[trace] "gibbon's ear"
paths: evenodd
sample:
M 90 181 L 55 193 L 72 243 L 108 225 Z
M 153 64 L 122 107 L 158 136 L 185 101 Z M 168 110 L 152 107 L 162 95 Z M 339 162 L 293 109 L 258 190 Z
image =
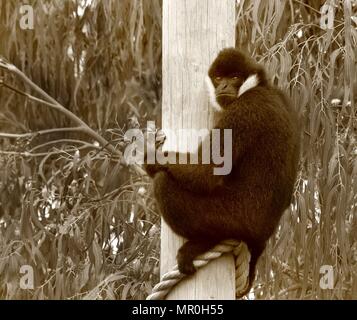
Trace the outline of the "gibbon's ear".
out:
M 255 87 L 259 84 L 260 80 L 258 74 L 253 74 L 248 77 L 240 87 L 238 93 L 237 97 L 239 97 L 246 92 L 251 89 Z
M 206 76 L 205 80 L 206 84 L 206 88 L 208 92 L 210 103 L 213 108 L 217 111 L 219 112 L 223 110 L 222 109 L 220 105 L 218 103 L 216 99 L 215 88 L 209 76 Z

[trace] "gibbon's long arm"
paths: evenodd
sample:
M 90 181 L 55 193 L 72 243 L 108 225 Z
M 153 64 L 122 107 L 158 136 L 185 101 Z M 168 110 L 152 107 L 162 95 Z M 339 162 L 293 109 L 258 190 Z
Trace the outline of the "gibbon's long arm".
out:
M 202 164 L 202 143 L 198 149 L 198 164 L 178 164 L 180 154 L 176 151 L 176 164 L 146 164 L 145 168 L 149 176 L 153 177 L 158 171 L 165 171 L 177 181 L 180 187 L 193 192 L 206 194 L 214 192 L 224 185 L 226 175 L 214 175 L 214 168 L 219 166 L 213 163 L 212 154 L 212 136 L 210 135 L 205 139 L 210 139 L 210 164 Z M 259 114 L 254 114 L 255 106 L 249 105 L 237 101 L 227 117 L 223 116 L 214 129 L 221 129 L 220 142 L 220 149 L 216 152 L 223 154 L 224 143 L 223 134 L 223 129 L 232 129 L 232 157 L 231 162 L 233 166 L 238 162 L 240 157 L 244 155 L 247 149 L 257 142 L 256 141 L 259 130 L 255 120 L 261 122 Z M 188 162 L 190 158 L 190 153 L 187 153 L 183 158 L 186 156 Z

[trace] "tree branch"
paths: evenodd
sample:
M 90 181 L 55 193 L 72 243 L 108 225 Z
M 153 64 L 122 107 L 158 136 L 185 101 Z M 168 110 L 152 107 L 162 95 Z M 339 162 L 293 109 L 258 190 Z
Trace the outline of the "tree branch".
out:
M 19 78 L 33 90 L 41 95 L 45 100 L 36 97 L 28 93 L 22 91 L 7 84 L 0 78 L 0 86 L 4 86 L 13 91 L 24 96 L 33 101 L 46 105 L 59 111 L 65 115 L 69 118 L 80 127 L 82 132 L 86 133 L 101 144 L 103 148 L 105 148 L 112 153 L 118 156 L 122 157 L 122 154 L 120 150 L 115 149 L 113 145 L 92 129 L 82 120 L 70 111 L 63 106 L 38 86 L 13 64 L 9 63 L 4 59 L 0 57 L 0 68 L 5 69 L 19 77 Z M 142 175 L 146 174 L 144 170 L 139 166 L 137 165 L 132 165 L 133 169 L 139 174 Z M 25 155 L 31 156 L 31 154 L 26 152 Z

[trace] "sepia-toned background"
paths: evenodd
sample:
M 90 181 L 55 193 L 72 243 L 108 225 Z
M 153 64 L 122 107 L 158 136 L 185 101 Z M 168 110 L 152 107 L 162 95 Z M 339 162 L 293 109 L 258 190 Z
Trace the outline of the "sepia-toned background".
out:
M 70 118 L 26 95 L 39 96 L 27 82 L 4 67 L 0 67 L 0 299 L 144 299 L 159 280 L 159 260 L 160 218 L 153 198 L 150 181 L 122 163 L 117 155 L 110 155 L 89 136 L 75 130 L 44 130 L 74 126 Z M 259 263 L 255 285 L 249 299 L 357 299 L 357 114 L 356 109 L 357 85 L 356 70 L 357 24 L 357 1 L 339 0 L 326 2 L 335 9 L 332 28 L 322 27 L 320 8 L 324 1 L 273 0 L 269 1 L 237 0 L 236 45 L 250 52 L 256 60 L 266 65 L 270 79 L 289 94 L 302 122 L 302 152 L 298 179 L 291 208 L 287 211 Z M 45 0 L 30 1 L 35 18 L 33 30 L 24 30 L 19 26 L 21 1 L 0 0 L 0 60 L 13 64 L 34 83 L 110 142 L 118 150 L 124 151 L 128 143 L 122 136 L 128 128 L 144 128 L 148 119 L 161 123 L 161 44 L 162 4 L 160 0 L 80 1 Z M 33 271 L 34 283 L 23 283 L 21 279 L 28 267 Z M 333 285 L 326 288 L 326 270 L 332 270 Z

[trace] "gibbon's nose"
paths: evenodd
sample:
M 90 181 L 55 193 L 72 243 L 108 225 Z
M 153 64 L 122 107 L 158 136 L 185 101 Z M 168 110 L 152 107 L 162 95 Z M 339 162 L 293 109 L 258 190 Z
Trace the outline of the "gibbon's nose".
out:
M 219 86 L 218 88 L 220 91 L 225 90 L 227 90 L 229 86 L 229 83 L 226 81 L 222 81 Z

